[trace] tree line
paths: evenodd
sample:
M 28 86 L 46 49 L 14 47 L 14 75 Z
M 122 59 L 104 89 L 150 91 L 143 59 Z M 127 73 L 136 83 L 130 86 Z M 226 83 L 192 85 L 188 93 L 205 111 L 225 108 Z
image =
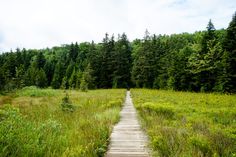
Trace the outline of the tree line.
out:
M 9 91 L 27 86 L 37 86 L 41 88 L 50 87 L 57 89 L 82 89 L 80 90 L 103 88 L 127 88 L 131 87 L 144 88 L 170 89 L 184 91 L 190 91 L 213 92 L 211 91 L 234 93 L 236 92 L 236 13 L 235 13 L 227 29 L 216 30 L 210 19 L 205 31 L 199 31 L 191 34 L 187 33 L 167 35 L 151 35 L 147 30 L 143 39 L 136 39 L 130 42 L 124 32 L 115 39 L 114 35 L 110 36 L 107 33 L 101 43 L 87 42 L 79 43 L 73 43 L 56 47 L 38 50 L 34 49 L 16 49 L 16 51 L 7 52 L 0 54 L 0 90 L 5 91 Z

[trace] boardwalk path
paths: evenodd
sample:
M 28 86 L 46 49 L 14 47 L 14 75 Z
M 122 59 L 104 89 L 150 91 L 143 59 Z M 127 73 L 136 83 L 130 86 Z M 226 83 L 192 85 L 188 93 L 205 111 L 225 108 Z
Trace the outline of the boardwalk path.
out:
M 126 96 L 126 100 L 123 108 L 121 112 L 121 119 L 119 123 L 115 126 L 111 135 L 111 139 L 108 152 L 106 153 L 106 157 L 149 157 L 149 151 L 147 147 L 147 137 L 142 130 L 141 131 L 140 125 L 137 119 L 136 111 L 132 102 L 132 100 L 130 96 L 130 92 L 128 91 Z

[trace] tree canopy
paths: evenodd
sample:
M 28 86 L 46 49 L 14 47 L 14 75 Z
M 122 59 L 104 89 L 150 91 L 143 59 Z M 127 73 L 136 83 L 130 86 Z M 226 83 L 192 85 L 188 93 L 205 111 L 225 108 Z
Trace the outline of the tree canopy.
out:
M 206 30 L 193 33 L 186 33 L 167 35 L 153 35 L 146 31 L 143 39 L 137 39 L 130 41 L 125 33 L 121 34 L 117 38 L 106 33 L 104 38 L 101 43 L 87 42 L 77 43 L 73 43 L 51 48 L 36 50 L 16 49 L 16 51 L 5 52 L 0 55 L 0 90 L 6 91 L 33 85 L 43 88 L 47 87 L 69 89 L 84 89 L 82 90 L 101 88 L 127 88 L 131 87 L 148 88 L 169 89 L 187 91 L 196 91 L 209 92 L 214 91 L 221 92 L 236 93 L 236 13 L 235 13 L 227 29 L 223 29 L 219 30 L 215 29 L 213 22 L 210 20 L 206 27 Z

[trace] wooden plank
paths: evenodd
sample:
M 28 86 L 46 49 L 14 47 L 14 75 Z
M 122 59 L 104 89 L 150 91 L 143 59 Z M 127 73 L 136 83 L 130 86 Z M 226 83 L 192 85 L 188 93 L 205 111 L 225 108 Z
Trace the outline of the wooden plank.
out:
M 150 155 L 150 151 L 147 146 L 148 142 L 148 139 L 146 135 L 141 128 L 139 122 L 137 118 L 137 114 L 132 102 L 132 100 L 130 96 L 130 92 L 128 91 L 126 95 L 126 102 L 125 100 L 124 106 L 121 112 L 120 113 L 121 118 L 119 123 L 115 126 L 114 125 L 113 131 L 110 138 L 110 143 L 109 148 L 105 156 L 108 157 L 149 157 Z

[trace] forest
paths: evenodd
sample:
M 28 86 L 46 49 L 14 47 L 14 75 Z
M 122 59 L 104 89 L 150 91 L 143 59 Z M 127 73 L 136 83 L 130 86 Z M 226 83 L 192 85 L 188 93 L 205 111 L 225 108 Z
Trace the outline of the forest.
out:
M 168 89 L 180 91 L 211 92 L 236 93 L 236 13 L 234 13 L 231 21 L 226 29 L 217 30 L 214 26 L 213 22 L 210 20 L 205 30 L 192 33 L 186 33 L 167 35 L 153 35 L 146 31 L 143 39 L 137 39 L 130 41 L 125 33 L 117 36 L 106 34 L 101 43 L 87 42 L 67 44 L 50 48 L 42 49 L 21 49 L 17 48 L 15 51 L 3 52 L 0 56 L 0 91 L 11 91 L 15 89 L 20 89 L 26 86 L 36 86 L 42 88 L 52 87 L 54 89 L 82 89 L 80 90 L 107 88 L 128 88 L 132 87 L 143 88 Z

